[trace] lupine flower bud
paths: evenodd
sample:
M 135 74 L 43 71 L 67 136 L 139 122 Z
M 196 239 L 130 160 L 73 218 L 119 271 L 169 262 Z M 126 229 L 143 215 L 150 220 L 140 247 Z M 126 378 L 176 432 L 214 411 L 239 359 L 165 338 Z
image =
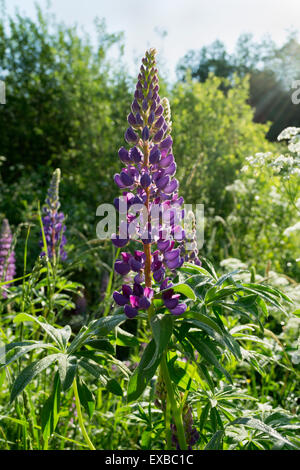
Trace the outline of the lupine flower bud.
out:
M 140 112 L 140 108 L 141 109 L 136 99 L 135 99 L 132 104 L 131 108 L 133 113 L 135 113 Z
M 145 141 L 149 140 L 150 135 L 149 130 L 149 129 L 146 125 L 143 129 L 142 134 L 142 140 Z
M 137 143 L 138 141 L 138 136 L 133 130 L 130 126 L 126 131 L 125 136 L 125 140 L 129 143 Z
M 129 124 L 134 127 L 137 125 L 137 122 L 135 117 L 133 113 L 132 112 L 128 115 L 127 119 Z
M 121 147 L 118 152 L 120 160 L 124 163 L 128 163 L 130 162 L 130 158 L 129 153 L 124 147 Z
M 148 124 L 150 127 L 153 123 L 155 119 L 155 115 L 154 111 L 151 111 L 148 118 Z
M 13 239 L 11 231 L 8 220 L 4 218 L 2 225 L 0 235 L 0 282 L 13 280 L 16 273 L 15 262 L 15 254 L 12 248 L 12 243 Z M 2 290 L 2 295 L 5 299 L 7 296 L 6 292 Z M 6 286 L 2 286 L 1 290 L 5 288 L 9 287 L 10 284 Z

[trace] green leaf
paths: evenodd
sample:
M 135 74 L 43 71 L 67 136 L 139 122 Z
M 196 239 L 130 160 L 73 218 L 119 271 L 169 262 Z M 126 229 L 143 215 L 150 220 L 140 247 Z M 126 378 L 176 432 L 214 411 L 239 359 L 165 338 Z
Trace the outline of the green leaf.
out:
M 19 375 L 15 381 L 13 385 L 11 393 L 10 402 L 13 402 L 15 399 L 25 388 L 36 376 L 44 370 L 48 368 L 51 364 L 57 360 L 60 354 L 52 354 L 32 363 L 24 369 Z
M 89 340 L 84 343 L 84 345 L 89 346 L 96 350 L 101 351 L 107 352 L 110 354 L 114 354 L 115 352 L 115 350 L 113 346 L 108 339 L 104 338 L 100 339 L 95 339 Z
M 188 313 L 190 313 L 195 317 L 193 318 L 189 318 L 184 320 L 183 323 L 186 323 L 191 325 L 197 328 L 203 329 L 203 324 L 210 327 L 210 329 L 211 329 L 215 330 L 218 334 L 222 336 L 224 333 L 219 325 L 211 318 L 201 313 L 192 311 Z
M 201 433 L 207 420 L 210 409 L 210 402 L 205 405 L 206 406 L 202 409 L 200 419 L 199 425 Z
M 9 345 L 5 345 L 3 349 L 4 349 L 4 353 L 1 354 L 0 359 L 0 367 L 6 366 L 15 361 L 24 355 L 28 352 L 37 349 L 54 349 L 54 348 L 53 344 L 49 344 L 40 342 L 35 342 L 32 344 L 26 344 L 22 346 L 18 346 L 16 345 L 21 343 L 14 343 L 10 346 L 12 346 L 11 351 L 7 352 L 8 348 Z M 16 349 L 13 352 L 12 349 Z
M 92 418 L 93 413 L 95 409 L 95 399 L 93 394 L 89 389 L 84 382 L 84 381 L 77 377 L 77 383 L 78 391 L 80 402 L 83 406 L 90 419 Z
M 257 419 L 253 418 L 241 417 L 243 418 L 238 418 L 228 424 L 227 426 L 243 425 L 262 432 L 277 440 L 281 441 L 293 447 L 297 447 L 296 446 L 271 427 L 267 425 L 263 422 Z
M 68 349 L 68 354 L 73 353 L 81 348 L 86 342 L 90 341 L 91 337 L 96 335 L 99 336 L 106 336 L 113 329 L 121 323 L 125 321 L 128 318 L 123 314 L 116 314 L 118 315 L 109 316 L 101 318 L 98 320 L 94 320 L 87 326 L 82 327 L 82 328 L 72 342 Z
M 63 391 L 67 391 L 71 386 L 76 375 L 77 369 L 77 358 L 74 356 L 68 356 L 65 354 L 59 354 L 58 361 L 59 373 Z
M 185 283 L 180 283 L 182 284 L 179 284 L 172 286 L 172 290 L 176 293 L 180 293 L 184 295 L 189 299 L 194 300 L 196 300 L 196 296 L 194 290 L 189 285 Z
M 94 334 L 100 336 L 105 336 L 113 329 L 121 323 L 122 323 L 127 320 L 127 318 L 125 314 L 116 314 L 118 315 L 114 315 L 101 318 L 90 323 L 88 327 L 89 332 L 90 331 L 94 331 Z
M 132 334 L 124 330 L 117 326 L 116 331 L 116 335 L 117 339 L 116 340 L 116 344 L 120 346 L 134 347 L 139 345 L 139 343 L 136 337 Z
M 78 365 L 82 367 L 88 372 L 101 382 L 102 385 L 106 386 L 107 382 L 107 372 L 105 369 L 94 362 L 88 359 L 83 358 L 78 361 Z
M 157 357 L 151 368 L 147 368 L 148 364 L 151 362 L 156 350 L 156 345 L 154 340 L 152 339 L 145 349 L 140 362 L 138 366 L 133 374 L 130 378 L 128 386 L 127 398 L 129 402 L 135 401 L 142 394 L 146 387 L 149 381 L 153 376 L 160 362 L 161 357 Z
M 230 375 L 226 369 L 222 367 L 217 358 L 215 354 L 212 350 L 210 346 L 208 345 L 208 341 L 201 339 L 203 340 L 198 340 L 196 336 L 192 334 L 188 334 L 188 338 L 203 358 L 208 362 L 214 366 L 232 383 L 232 380 Z
M 38 318 L 26 313 L 20 313 L 14 318 L 14 322 L 17 323 L 28 321 L 34 322 L 38 324 L 53 340 L 59 347 L 59 348 L 64 350 L 71 334 L 71 329 L 69 325 L 67 325 L 63 328 L 55 328 L 51 325 L 47 323 L 42 321 L 44 317 L 38 317 Z
M 226 280 L 232 278 L 232 276 L 243 272 L 249 272 L 248 270 L 244 269 L 237 269 L 233 271 L 225 274 L 219 278 L 215 285 L 217 286 L 221 286 Z
M 219 430 L 214 433 L 214 434 L 204 449 L 205 450 L 222 450 L 223 448 L 222 441 L 224 433 L 224 431 L 220 430 Z
M 123 396 L 123 392 L 121 387 L 119 383 L 114 379 L 110 379 L 107 383 L 106 387 L 108 391 L 114 394 L 115 395 L 119 396 Z
M 167 347 L 172 334 L 173 328 L 173 319 L 171 315 L 165 314 L 154 315 L 151 319 L 151 325 L 154 339 L 156 347 L 155 352 L 152 359 L 148 365 L 144 369 L 145 371 L 150 368 L 157 360 L 161 358 L 162 354 Z
M 220 289 L 216 291 L 216 287 L 213 287 L 208 290 L 205 297 L 205 303 L 208 305 L 214 302 L 220 301 L 221 300 L 229 296 L 231 296 L 235 294 L 240 291 L 241 291 L 241 287 L 233 287 L 229 286 Z
M 55 431 L 57 423 L 59 418 L 60 400 L 60 382 L 59 375 L 57 372 L 54 379 L 53 391 L 45 403 L 42 409 L 41 414 L 41 424 L 44 441 L 45 440 L 49 439 L 50 435 Z

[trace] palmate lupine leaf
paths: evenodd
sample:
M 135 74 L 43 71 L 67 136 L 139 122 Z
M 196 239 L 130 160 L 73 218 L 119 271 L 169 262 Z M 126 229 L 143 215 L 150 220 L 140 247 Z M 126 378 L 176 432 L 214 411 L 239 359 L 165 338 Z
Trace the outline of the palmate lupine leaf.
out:
M 296 446 L 274 429 L 274 428 L 255 418 L 249 417 L 242 417 L 236 419 L 228 424 L 227 427 L 231 426 L 242 425 L 261 432 L 269 436 L 275 440 L 278 440 L 293 447 L 297 447 Z

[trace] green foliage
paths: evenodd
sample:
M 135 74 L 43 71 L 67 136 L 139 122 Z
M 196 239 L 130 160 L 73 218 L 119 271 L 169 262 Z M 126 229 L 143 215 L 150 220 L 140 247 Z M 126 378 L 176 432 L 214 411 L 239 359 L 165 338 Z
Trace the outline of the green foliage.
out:
M 262 52 L 256 51 L 246 37 L 239 41 L 239 64 L 232 64 L 221 42 L 201 52 L 201 84 L 189 78 L 172 86 L 163 85 L 172 105 L 174 147 L 182 193 L 188 203 L 204 203 L 206 213 L 205 243 L 200 255 L 202 267 L 187 262 L 178 270 L 172 290 L 185 298 L 187 309 L 179 318 L 167 313 L 161 298 L 163 290 L 156 294 L 148 315 L 142 313 L 129 322 L 121 309 L 114 307 L 112 293 L 119 281 L 114 277 L 113 264 L 119 252 L 108 243 L 94 239 L 95 214 L 98 203 L 113 201 L 115 191 L 111 181 L 119 166 L 117 150 L 124 143 L 125 117 L 129 109 L 131 81 L 122 62 L 122 36 L 107 33 L 104 22 L 97 22 L 98 44 L 92 47 L 88 37 L 80 38 L 76 29 L 59 24 L 37 10 L 37 20 L 20 16 L 0 21 L 0 77 L 5 77 L 8 99 L 0 114 L 1 168 L 0 212 L 16 225 L 21 223 L 15 238 L 18 262 L 18 277 L 7 289 L 7 298 L 0 298 L 0 448 L 23 449 L 171 449 L 174 426 L 180 448 L 186 448 L 185 420 L 191 416 L 199 437 L 194 449 L 254 450 L 299 448 L 298 430 L 299 358 L 299 287 L 295 280 L 299 273 L 296 262 L 296 230 L 287 230 L 296 226 L 299 184 L 295 176 L 285 179 L 286 174 L 275 174 L 272 165 L 258 169 L 254 164 L 244 172 L 245 158 L 258 152 L 283 151 L 284 147 L 268 142 L 264 137 L 270 126 L 253 122 L 254 112 L 250 105 L 254 76 L 243 78 L 246 72 L 254 68 Z M 69 260 L 63 265 L 39 256 L 40 217 L 38 201 L 43 201 L 51 170 L 58 166 L 62 169 L 61 202 L 67 217 Z M 109 62 L 108 51 L 113 44 L 120 51 L 118 65 Z M 266 43 L 262 49 L 267 56 L 272 48 Z M 80 298 L 84 302 L 80 314 L 78 306 Z

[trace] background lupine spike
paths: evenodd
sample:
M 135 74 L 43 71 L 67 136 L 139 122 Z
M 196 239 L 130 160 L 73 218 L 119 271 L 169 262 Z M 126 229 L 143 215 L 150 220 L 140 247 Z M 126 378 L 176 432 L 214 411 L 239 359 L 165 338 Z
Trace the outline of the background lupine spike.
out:
M 181 315 L 187 308 L 186 304 L 180 302 L 180 296 L 173 291 L 171 279 L 176 275 L 176 271 L 184 262 L 179 243 L 185 238 L 182 223 L 183 212 L 181 206 L 184 200 L 178 196 L 178 182 L 174 176 L 176 172 L 176 164 L 172 153 L 171 122 L 170 106 L 167 99 L 160 100 L 157 70 L 155 63 L 156 49 L 149 49 L 143 58 L 132 104 L 129 122 L 130 126 L 125 133 L 125 139 L 131 148 L 128 151 L 122 147 L 119 151 L 119 156 L 124 166 L 119 174 L 114 175 L 114 182 L 123 190 L 127 188 L 130 192 L 123 192 L 123 196 L 114 201 L 115 207 L 120 210 L 121 202 L 126 201 L 127 209 L 133 204 L 142 204 L 147 212 L 147 220 L 140 218 L 134 226 L 134 233 L 130 233 L 131 223 L 139 217 L 127 213 L 127 221 L 119 229 L 119 233 L 113 234 L 112 241 L 119 249 L 128 243 L 130 238 L 139 238 L 143 244 L 143 251 L 136 250 L 133 254 L 124 252 L 115 264 L 115 270 L 119 275 L 126 276 L 132 274 L 132 286 L 123 284 L 121 293 L 116 291 L 113 296 L 116 303 L 124 308 L 125 314 L 130 318 L 134 318 L 140 310 L 146 310 L 150 307 L 154 289 L 163 290 L 162 297 L 166 308 L 174 315 Z M 152 218 L 152 211 L 158 209 L 156 216 Z M 136 123 L 133 131 L 131 124 Z M 125 230 L 126 236 L 120 236 Z
M 46 200 L 46 204 L 48 204 L 50 208 L 51 209 L 56 210 L 58 209 L 60 205 L 59 200 L 59 187 L 61 176 L 61 172 L 59 168 L 58 168 L 53 172 Z
M 61 175 L 60 169 L 56 169 L 53 173 L 44 206 L 43 207 L 42 221 L 46 240 L 49 259 L 54 259 L 55 261 L 58 255 L 63 262 L 67 257 L 64 247 L 66 243 L 66 238 L 64 233 L 66 229 L 64 222 L 65 218 L 63 212 L 57 212 L 60 206 L 59 195 L 59 187 Z M 43 241 L 40 239 L 40 246 L 43 247 Z M 41 256 L 45 255 L 45 251 L 42 251 Z
M 8 281 L 13 280 L 16 273 L 15 260 L 15 254 L 12 246 L 13 238 L 9 223 L 7 219 L 5 218 L 2 223 L 0 235 L 0 281 Z M 7 297 L 6 291 L 2 291 L 2 296 Z

